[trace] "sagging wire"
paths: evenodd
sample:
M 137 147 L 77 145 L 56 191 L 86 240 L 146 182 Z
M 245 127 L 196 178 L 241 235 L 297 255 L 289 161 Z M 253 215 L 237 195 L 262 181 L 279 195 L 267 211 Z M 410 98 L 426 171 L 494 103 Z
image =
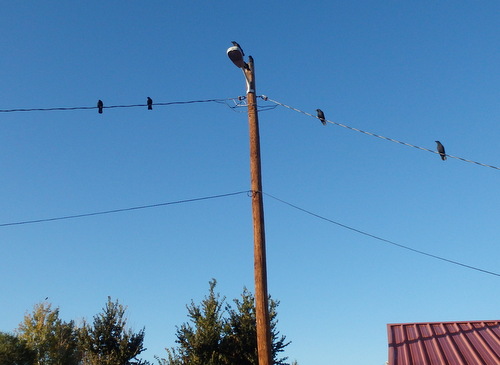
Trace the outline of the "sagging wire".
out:
M 305 209 L 293 204 L 267 193 L 262 192 L 262 194 L 279 202 L 288 206 L 317 218 L 357 233 L 400 248 L 422 255 L 463 267 L 474 270 L 491 275 L 495 276 L 500 277 L 500 274 L 492 271 L 490 271 L 466 264 L 440 256 L 416 249 L 410 247 L 378 236 L 364 231 L 338 222 L 318 214 Z
M 289 109 L 312 117 L 321 120 L 324 124 L 328 123 L 332 124 L 354 131 L 385 140 L 403 145 L 436 154 L 441 155 L 440 151 L 433 150 L 415 145 L 405 142 L 366 131 L 344 124 L 325 119 L 322 119 L 316 115 L 311 114 L 302 110 L 298 109 L 282 103 L 278 101 L 267 98 L 271 102 Z M 500 171 L 500 167 L 479 162 L 448 154 L 445 154 L 446 157 L 452 158 L 463 161 L 463 162 L 472 163 L 480 166 L 492 168 Z
M 101 215 L 111 214 L 129 211 L 139 210 L 158 207 L 195 202 L 204 200 L 217 199 L 232 196 L 243 194 L 249 194 L 248 189 L 243 191 L 240 191 L 208 196 L 194 198 L 174 201 L 153 204 L 129 207 L 110 210 L 90 212 L 91 213 L 86 213 L 70 215 L 54 217 L 20 221 L 5 223 L 0 223 L 0 227 L 13 226 L 56 221 L 80 218 Z
M 194 100 L 184 101 L 162 102 L 157 102 L 153 103 L 152 99 L 148 97 L 151 101 L 148 100 L 146 103 L 142 104 L 106 105 L 100 99 L 96 106 L 87 106 L 65 107 L 34 108 L 1 109 L 0 108 L 0 113 L 27 112 L 59 111 L 91 110 L 94 109 L 100 110 L 101 112 L 106 109 L 125 108 L 147 107 L 151 111 L 153 106 L 162 106 L 179 105 L 201 103 L 210 103 L 208 102 L 222 103 L 226 102 L 230 100 L 234 100 L 234 98 L 216 99 L 208 99 Z

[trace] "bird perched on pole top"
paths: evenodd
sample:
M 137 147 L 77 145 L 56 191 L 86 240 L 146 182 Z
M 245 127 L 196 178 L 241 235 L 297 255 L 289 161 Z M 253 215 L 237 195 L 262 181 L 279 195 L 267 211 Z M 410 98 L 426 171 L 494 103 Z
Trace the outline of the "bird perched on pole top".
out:
M 323 125 L 326 125 L 326 122 L 324 114 L 322 110 L 320 109 L 316 109 L 317 113 L 317 118 L 321 121 Z
M 239 68 L 250 70 L 250 68 L 248 64 L 244 61 L 243 56 L 244 58 L 244 53 L 241 47 L 237 42 L 233 41 L 232 42 L 233 46 L 231 47 L 227 50 L 227 54 L 228 56 L 235 65 Z
M 147 106 L 148 110 L 152 110 L 153 100 L 149 97 L 147 97 Z
M 245 55 L 243 50 L 242 48 L 237 42 L 233 41 L 232 42 L 233 46 L 238 47 L 240 50 L 242 54 L 243 57 Z
M 98 113 L 102 114 L 103 112 L 103 101 L 99 99 L 97 104 L 98 112 Z
M 437 145 L 437 150 L 440 155 L 442 160 L 445 161 L 447 159 L 444 146 L 442 145 L 440 141 L 435 141 Z

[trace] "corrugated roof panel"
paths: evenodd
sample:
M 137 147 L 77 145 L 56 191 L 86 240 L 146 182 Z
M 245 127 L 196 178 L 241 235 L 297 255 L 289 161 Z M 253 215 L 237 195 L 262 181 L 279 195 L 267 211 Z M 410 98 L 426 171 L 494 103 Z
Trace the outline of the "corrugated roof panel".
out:
M 440 322 L 418 323 L 388 324 L 389 352 L 389 365 L 500 365 L 500 321 L 463 321 L 461 322 Z

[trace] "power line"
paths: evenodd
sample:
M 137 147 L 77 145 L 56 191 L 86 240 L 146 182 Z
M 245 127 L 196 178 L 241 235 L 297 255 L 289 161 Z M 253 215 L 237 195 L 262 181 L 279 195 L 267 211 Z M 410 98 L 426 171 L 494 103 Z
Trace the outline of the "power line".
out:
M 408 143 L 387 137 L 370 132 L 346 125 L 341 123 L 335 122 L 328 120 L 324 121 L 344 128 L 382 139 L 410 147 L 429 152 L 436 154 L 440 154 L 438 152 L 433 150 L 418 146 Z M 317 119 L 319 118 L 317 116 L 274 100 L 270 99 L 265 96 L 261 96 L 263 99 L 297 112 L 310 116 Z M 452 158 L 460 160 L 464 162 L 472 163 L 478 165 L 495 169 L 500 171 L 500 167 L 495 166 L 475 161 L 452 155 L 446 154 L 446 156 Z
M 238 108 L 246 106 L 241 96 L 234 98 L 206 99 L 197 100 L 179 101 L 154 103 L 153 106 L 164 106 L 214 102 L 224 104 L 234 111 Z M 436 154 L 440 154 L 436 151 L 405 142 L 366 131 L 344 124 L 328 120 L 324 121 L 350 130 L 351 130 L 399 144 Z M 27 112 L 54 111 L 66 111 L 87 110 L 98 109 L 98 106 L 76 106 L 74 107 L 60 107 L 36 108 L 0 109 L 0 113 Z M 264 101 L 269 101 L 275 104 L 312 117 L 317 119 L 317 116 L 274 100 L 264 95 L 260 96 Z M 495 166 L 467 159 L 457 156 L 446 154 L 446 156 L 452 158 L 482 166 L 500 170 L 500 167 Z M 126 108 L 146 107 L 149 105 L 147 104 L 135 104 L 115 105 L 103 106 L 103 109 Z M 258 106 L 263 111 L 273 109 L 275 107 Z M 232 101 L 234 105 L 228 104 L 228 101 Z
M 224 104 L 234 111 L 238 108 L 245 106 L 244 97 L 237 97 L 235 98 L 207 99 L 184 101 L 162 102 L 152 104 L 155 106 L 164 106 L 214 102 Z M 341 127 L 385 140 L 432 153 L 439 154 L 437 151 L 415 145 L 366 131 L 344 124 L 324 119 L 327 122 Z M 61 107 L 39 108 L 0 109 L 0 113 L 27 112 L 52 111 L 64 111 L 87 110 L 98 109 L 98 106 L 77 106 L 75 107 Z M 269 98 L 264 95 L 259 96 L 264 100 L 289 109 L 312 117 L 318 119 L 317 116 Z M 495 166 L 452 155 L 446 154 L 447 157 L 456 159 L 481 166 L 500 170 L 500 167 Z M 103 106 L 103 109 L 124 108 L 148 107 L 148 103 L 144 104 L 135 104 L 115 105 Z M 273 109 L 275 107 L 258 106 L 263 111 Z M 228 101 L 232 101 L 234 105 L 228 104 Z
M 204 200 L 215 199 L 237 195 L 245 193 L 249 194 L 249 191 L 240 191 L 229 193 L 195 198 L 168 202 L 124 208 L 111 210 L 94 212 L 88 213 L 64 216 L 32 220 L 21 221 L 8 223 L 4 223 L 0 224 L 0 227 L 12 226 L 17 225 L 22 225 L 55 221 L 62 220 L 79 218 L 99 215 L 110 214 L 128 211 L 138 210 L 171 205 L 187 203 Z
M 74 107 L 60 107 L 38 108 L 29 108 L 7 109 L 0 109 L 0 113 L 27 112 L 52 111 L 66 111 L 85 110 L 98 109 L 98 106 L 76 106 Z M 236 100 L 239 98 L 227 98 L 223 99 L 208 99 L 196 100 L 184 101 L 162 102 L 156 102 L 152 104 L 155 106 L 161 106 L 178 105 L 200 103 L 207 103 L 212 102 L 221 103 L 225 103 L 230 100 Z M 124 108 L 147 107 L 147 104 L 127 104 L 125 105 L 114 105 L 104 106 L 103 109 Z
M 400 244 L 395 242 L 372 234 L 349 226 L 330 219 L 300 207 L 276 197 L 270 194 L 262 192 L 262 194 L 293 208 L 313 216 L 344 228 L 355 232 L 372 238 L 398 247 L 407 250 L 436 259 L 444 261 L 452 264 L 461 266 L 470 269 L 482 272 L 488 274 L 500 277 L 500 274 L 469 265 L 456 261 L 432 254 L 419 250 Z
M 79 214 L 39 219 L 4 223 L 0 223 L 0 227 L 50 222 L 55 221 L 72 219 L 130 211 L 146 209 L 164 206 L 180 204 L 206 200 L 215 199 L 244 194 L 250 195 L 253 192 L 245 190 L 235 192 L 201 197 L 167 202 L 116 209 L 110 210 Z M 500 277 L 500 274 L 439 256 L 409 247 L 398 243 L 355 228 L 338 222 L 295 205 L 270 194 L 262 192 L 262 194 L 291 207 L 310 215 L 341 227 L 372 238 L 413 252 L 456 265 L 488 274 Z

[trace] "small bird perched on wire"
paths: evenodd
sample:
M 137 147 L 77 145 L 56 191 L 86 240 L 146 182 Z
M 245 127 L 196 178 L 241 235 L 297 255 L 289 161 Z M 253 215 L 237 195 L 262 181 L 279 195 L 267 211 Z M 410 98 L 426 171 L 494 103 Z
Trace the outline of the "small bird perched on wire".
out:
M 440 155 L 442 160 L 445 161 L 447 159 L 444 146 L 442 145 L 440 141 L 435 141 L 437 145 L 437 150 Z
M 233 41 L 232 42 L 233 46 L 238 47 L 240 50 L 242 54 L 243 57 L 245 55 L 243 50 L 239 44 L 237 42 Z
M 103 112 L 103 101 L 99 99 L 97 104 L 98 112 L 98 113 L 102 114 Z
M 147 106 L 148 110 L 152 110 L 153 100 L 149 97 L 147 97 Z
M 317 113 L 317 118 L 321 121 L 323 125 L 326 125 L 326 122 L 324 114 L 322 110 L 320 109 L 316 109 Z

